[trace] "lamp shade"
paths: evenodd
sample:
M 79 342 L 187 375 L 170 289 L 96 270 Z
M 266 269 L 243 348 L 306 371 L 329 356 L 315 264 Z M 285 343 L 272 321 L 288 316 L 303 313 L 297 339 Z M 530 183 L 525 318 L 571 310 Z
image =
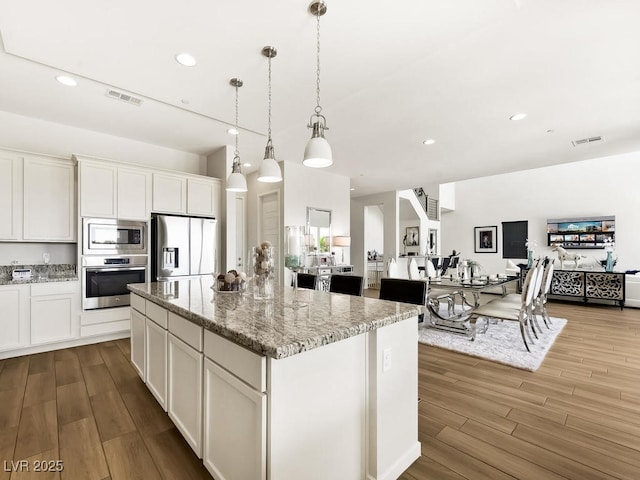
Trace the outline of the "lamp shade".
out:
M 257 180 L 261 182 L 268 183 L 274 183 L 282 181 L 282 175 L 280 167 L 276 160 L 272 158 L 264 158 L 262 162 L 258 172 L 258 176 Z
M 333 246 L 340 247 L 350 247 L 350 236 L 334 236 L 333 239 Z
M 226 191 L 237 192 L 246 192 L 248 189 L 246 180 L 243 174 L 239 172 L 234 172 L 229 175 L 227 182 Z
M 308 142 L 305 148 L 303 162 L 305 166 L 316 168 L 325 168 L 333 164 L 331 147 L 324 137 L 320 136 L 313 136 Z

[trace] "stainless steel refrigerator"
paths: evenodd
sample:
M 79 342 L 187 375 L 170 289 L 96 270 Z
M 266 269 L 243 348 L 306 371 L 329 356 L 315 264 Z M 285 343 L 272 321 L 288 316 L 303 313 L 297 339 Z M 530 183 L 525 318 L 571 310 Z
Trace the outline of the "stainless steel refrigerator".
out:
M 152 272 L 152 281 L 174 279 L 178 277 L 209 275 L 215 272 L 216 242 L 216 220 L 212 218 L 189 217 L 164 215 L 153 215 L 151 220 Z

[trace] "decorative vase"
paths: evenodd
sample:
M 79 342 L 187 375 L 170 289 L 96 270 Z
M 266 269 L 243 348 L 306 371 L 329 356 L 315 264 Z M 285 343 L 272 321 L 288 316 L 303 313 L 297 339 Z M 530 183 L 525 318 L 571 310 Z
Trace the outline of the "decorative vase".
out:
M 528 250 L 527 253 L 527 267 L 530 268 L 532 267 L 533 263 L 533 250 Z
M 260 246 L 251 248 L 250 256 L 253 260 L 253 270 L 254 274 L 253 281 L 253 295 L 254 299 L 259 300 L 272 299 L 274 296 L 274 277 L 273 279 L 275 248 L 268 242 L 263 242 Z
M 285 229 L 285 246 L 284 250 L 285 260 L 285 267 L 291 270 L 293 274 L 293 283 L 294 289 L 297 288 L 297 273 L 302 266 L 303 268 L 305 261 L 305 228 L 301 226 L 287 226 Z
M 611 251 L 607 251 L 607 253 L 605 269 L 606 272 L 612 272 L 613 270 L 613 260 L 612 253 Z

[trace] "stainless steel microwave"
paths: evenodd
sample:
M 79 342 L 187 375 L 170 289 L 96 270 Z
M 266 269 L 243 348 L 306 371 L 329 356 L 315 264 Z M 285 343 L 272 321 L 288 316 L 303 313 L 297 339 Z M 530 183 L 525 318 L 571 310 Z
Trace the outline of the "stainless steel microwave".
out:
M 136 254 L 147 254 L 146 223 L 113 219 L 83 218 L 83 255 Z

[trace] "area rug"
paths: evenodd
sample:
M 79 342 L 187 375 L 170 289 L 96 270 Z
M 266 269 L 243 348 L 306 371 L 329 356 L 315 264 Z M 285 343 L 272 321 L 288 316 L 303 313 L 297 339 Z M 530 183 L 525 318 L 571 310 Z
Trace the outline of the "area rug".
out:
M 490 325 L 486 333 L 476 335 L 475 341 L 470 341 L 469 337 L 420 325 L 418 342 L 458 352 L 530 371 L 535 371 L 540 367 L 549 349 L 566 324 L 567 319 L 551 317 L 550 330 L 541 324 L 543 333 L 538 335 L 538 339 L 534 339 L 535 345 L 529 345 L 531 352 L 527 352 L 521 337 L 519 323 L 511 321 L 504 321 Z M 479 320 L 478 325 L 480 331 L 483 325 Z

